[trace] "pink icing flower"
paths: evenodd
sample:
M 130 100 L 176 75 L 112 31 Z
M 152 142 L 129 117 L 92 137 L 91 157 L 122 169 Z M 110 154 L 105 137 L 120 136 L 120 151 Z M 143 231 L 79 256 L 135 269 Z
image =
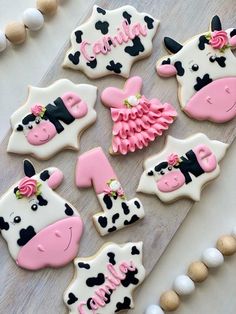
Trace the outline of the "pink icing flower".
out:
M 36 116 L 42 116 L 45 111 L 45 107 L 40 104 L 36 104 L 32 106 L 31 109 L 32 114 Z
M 116 191 L 118 195 L 119 196 L 124 196 L 124 192 L 122 188 L 120 188 Z
M 177 153 L 173 153 L 169 155 L 168 160 L 168 164 L 172 166 L 174 166 L 179 163 L 179 157 Z
M 209 41 L 210 45 L 215 49 L 221 49 L 225 47 L 228 43 L 228 37 L 226 32 L 221 30 L 222 31 L 216 31 L 212 32 L 211 37 L 211 39 Z
M 18 194 L 19 198 L 24 197 L 22 196 L 29 197 L 37 193 L 38 185 L 36 180 L 28 177 L 24 177 L 20 182 L 18 186 L 18 190 L 19 192 Z

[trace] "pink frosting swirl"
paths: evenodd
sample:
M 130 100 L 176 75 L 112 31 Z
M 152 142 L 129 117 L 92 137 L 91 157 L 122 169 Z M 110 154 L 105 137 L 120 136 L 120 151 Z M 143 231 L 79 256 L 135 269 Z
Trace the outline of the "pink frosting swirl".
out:
M 44 111 L 44 107 L 40 104 L 36 104 L 32 106 L 31 109 L 32 114 L 36 116 L 40 116 L 43 112 Z
M 21 196 L 29 197 L 37 193 L 37 182 L 36 180 L 29 177 L 24 177 L 20 182 L 18 186 L 18 189 Z
M 226 32 L 221 30 L 222 31 L 216 31 L 212 32 L 211 37 L 211 39 L 209 41 L 210 45 L 215 49 L 221 49 L 228 44 L 228 37 Z
M 179 157 L 177 153 L 171 153 L 168 157 L 168 164 L 172 166 L 176 165 L 179 161 Z

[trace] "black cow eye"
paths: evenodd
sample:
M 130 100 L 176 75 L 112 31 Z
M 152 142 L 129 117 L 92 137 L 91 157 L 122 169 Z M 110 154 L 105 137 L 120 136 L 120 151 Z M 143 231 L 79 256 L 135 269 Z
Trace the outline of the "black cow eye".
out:
M 34 121 L 36 122 L 34 123 L 39 124 L 40 122 L 40 120 L 38 119 Z
M 35 211 L 38 209 L 38 205 L 37 204 L 33 204 L 31 207 L 32 210 Z
M 20 223 L 21 221 L 21 220 L 20 216 L 16 216 L 14 219 L 15 224 L 16 223 Z
M 28 129 L 32 129 L 33 127 L 34 126 L 30 125 L 29 124 Z
M 192 70 L 195 71 L 196 71 L 200 68 L 199 67 L 197 64 L 193 64 L 192 66 Z
M 215 58 L 216 60 L 215 56 L 211 56 L 209 59 L 209 61 L 213 63 L 214 61 L 215 63 Z
M 171 165 L 170 167 L 169 165 L 168 170 L 171 171 L 172 169 Z
M 161 175 L 164 175 L 165 173 L 162 169 L 160 172 Z

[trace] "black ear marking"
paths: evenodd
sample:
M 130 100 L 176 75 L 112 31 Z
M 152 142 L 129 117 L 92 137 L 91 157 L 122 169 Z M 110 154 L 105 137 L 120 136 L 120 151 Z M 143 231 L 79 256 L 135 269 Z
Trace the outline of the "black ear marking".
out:
M 177 71 L 177 75 L 179 76 L 183 76 L 185 72 L 185 71 L 182 65 L 181 61 L 176 61 L 174 64 L 175 67 Z
M 198 48 L 201 50 L 204 50 L 205 48 L 205 44 L 209 44 L 209 40 L 204 36 L 206 35 L 201 35 L 199 38 Z
M 233 29 L 230 33 L 230 37 L 236 36 L 236 29 Z
M 152 170 L 148 172 L 148 176 L 153 176 L 154 174 Z
M 218 31 L 222 30 L 222 27 L 221 22 L 219 16 L 215 15 L 212 19 L 211 24 L 211 30 L 214 31 Z
M 20 124 L 19 124 L 16 129 L 18 131 L 23 131 L 23 126 Z
M 31 177 L 35 175 L 36 173 L 33 165 L 30 161 L 26 159 L 26 161 L 25 159 L 23 163 L 24 167 L 24 172 L 26 176 Z
M 169 37 L 164 37 L 164 43 L 167 49 L 172 53 L 176 53 L 182 49 L 183 47 L 182 45 L 173 39 Z
M 49 171 L 48 170 L 44 170 L 44 171 L 40 173 L 40 179 L 43 181 L 45 181 L 49 179 L 50 177 Z

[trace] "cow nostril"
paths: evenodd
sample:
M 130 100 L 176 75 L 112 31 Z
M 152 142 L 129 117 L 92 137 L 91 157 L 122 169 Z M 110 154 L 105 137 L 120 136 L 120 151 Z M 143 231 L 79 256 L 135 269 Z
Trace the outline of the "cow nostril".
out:
M 229 94 L 230 94 L 230 90 L 228 86 L 225 86 L 225 91 Z
M 33 135 L 35 136 L 33 137 L 38 138 L 38 135 L 36 134 Z
M 176 175 L 174 178 L 175 181 L 178 181 L 178 177 Z
M 60 238 L 61 236 L 61 234 L 57 229 L 54 233 L 56 237 Z
M 40 243 L 37 247 L 38 250 L 42 252 L 45 252 L 45 249 L 44 248 Z
M 43 126 L 43 131 L 46 132 L 48 130 L 44 127 Z
M 206 99 L 209 104 L 212 104 L 212 101 L 210 96 L 207 96 Z
M 168 185 L 168 181 L 164 181 L 165 184 Z

